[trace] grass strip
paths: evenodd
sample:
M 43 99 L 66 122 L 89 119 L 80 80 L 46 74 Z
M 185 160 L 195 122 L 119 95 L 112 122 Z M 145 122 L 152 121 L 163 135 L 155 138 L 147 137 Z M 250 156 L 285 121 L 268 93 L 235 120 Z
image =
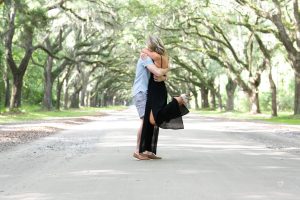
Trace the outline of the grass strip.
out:
M 128 107 L 123 106 L 113 106 L 98 108 L 83 107 L 78 109 L 72 109 L 56 111 L 45 111 L 40 109 L 40 107 L 34 106 L 25 106 L 20 109 L 20 112 L 15 113 L 13 112 L 5 112 L 0 115 L 0 123 L 4 123 L 21 122 L 27 121 L 42 120 L 55 118 L 74 117 L 90 116 L 100 114 L 102 110 L 103 111 L 108 110 L 122 110 Z
M 280 124 L 299 125 L 300 125 L 300 116 L 298 115 L 293 115 L 292 112 L 280 112 L 278 113 L 278 117 L 272 117 L 271 114 L 261 113 L 263 114 L 254 114 L 241 112 L 235 111 L 231 112 L 227 112 L 221 111 L 223 112 L 218 111 L 200 110 L 192 110 L 192 112 L 196 113 L 203 116 L 214 117 L 218 117 L 232 119 L 254 120 L 256 120 Z

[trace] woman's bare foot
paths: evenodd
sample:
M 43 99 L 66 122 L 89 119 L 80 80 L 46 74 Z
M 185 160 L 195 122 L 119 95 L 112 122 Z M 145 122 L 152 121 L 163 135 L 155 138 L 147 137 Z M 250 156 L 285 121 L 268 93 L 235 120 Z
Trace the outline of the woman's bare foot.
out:
M 180 96 L 176 97 L 174 97 L 177 101 L 180 106 L 183 105 L 187 106 L 188 100 L 189 102 L 189 97 L 185 94 L 181 94 Z
M 185 104 L 185 107 L 188 103 L 190 99 L 190 97 L 189 96 L 185 94 L 181 94 L 180 97 L 182 98 L 184 106 Z
M 142 153 L 142 155 L 148 157 L 150 159 L 163 159 L 161 157 L 157 156 L 153 153 L 151 152 L 146 151 Z
M 139 160 L 150 160 L 150 158 L 149 157 L 144 155 L 145 154 L 139 154 L 141 153 L 134 152 L 133 157 L 137 158 Z
M 162 159 L 162 157 L 157 156 L 153 153 L 154 154 L 148 155 L 148 158 L 153 159 Z
M 175 98 L 180 106 L 183 105 L 183 101 L 181 97 L 174 97 L 174 100 Z

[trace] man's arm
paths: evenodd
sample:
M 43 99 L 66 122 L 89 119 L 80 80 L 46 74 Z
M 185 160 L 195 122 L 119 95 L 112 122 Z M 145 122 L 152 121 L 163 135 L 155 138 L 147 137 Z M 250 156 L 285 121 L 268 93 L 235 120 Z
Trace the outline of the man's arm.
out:
M 154 75 L 154 79 L 156 82 L 160 82 L 168 80 L 167 79 L 167 75 L 160 76 L 158 77 Z
M 161 69 L 163 68 L 158 68 L 154 63 L 150 57 L 145 58 L 147 59 L 142 59 L 144 67 L 147 67 L 148 70 L 156 76 L 159 76 L 157 77 L 165 75 L 169 70 L 169 68 Z
M 156 65 L 154 64 L 149 64 L 151 65 L 146 65 L 147 69 L 156 76 L 159 76 L 157 77 L 165 75 L 169 70 L 169 68 L 166 68 L 164 69 L 156 67 Z

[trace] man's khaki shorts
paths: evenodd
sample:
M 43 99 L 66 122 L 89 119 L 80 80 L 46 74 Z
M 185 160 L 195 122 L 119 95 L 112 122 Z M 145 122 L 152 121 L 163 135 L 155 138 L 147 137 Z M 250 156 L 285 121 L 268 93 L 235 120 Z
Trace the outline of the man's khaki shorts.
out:
M 139 92 L 133 97 L 133 101 L 137 109 L 138 113 L 138 114 L 141 120 L 143 118 L 145 113 L 145 109 L 147 98 L 147 93 L 145 92 L 139 91 L 141 92 Z

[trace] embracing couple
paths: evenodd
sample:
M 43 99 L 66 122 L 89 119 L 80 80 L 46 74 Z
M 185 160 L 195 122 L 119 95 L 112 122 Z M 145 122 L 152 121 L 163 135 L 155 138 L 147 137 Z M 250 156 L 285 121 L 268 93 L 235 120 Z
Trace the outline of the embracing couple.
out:
M 137 63 L 135 79 L 133 87 L 133 100 L 141 120 L 141 124 L 138 130 L 137 139 L 137 145 L 133 156 L 139 160 L 162 159 L 156 155 L 157 144 L 159 131 L 159 128 L 172 129 L 183 129 L 183 125 L 182 116 L 189 112 L 186 106 L 188 99 L 187 95 L 183 94 L 177 97 L 173 97 L 171 102 L 167 103 L 167 90 L 164 82 L 167 77 L 166 75 L 169 70 L 169 61 L 166 50 L 161 39 L 155 36 L 149 36 L 149 37 L 146 43 L 146 48 L 142 50 L 140 57 Z

